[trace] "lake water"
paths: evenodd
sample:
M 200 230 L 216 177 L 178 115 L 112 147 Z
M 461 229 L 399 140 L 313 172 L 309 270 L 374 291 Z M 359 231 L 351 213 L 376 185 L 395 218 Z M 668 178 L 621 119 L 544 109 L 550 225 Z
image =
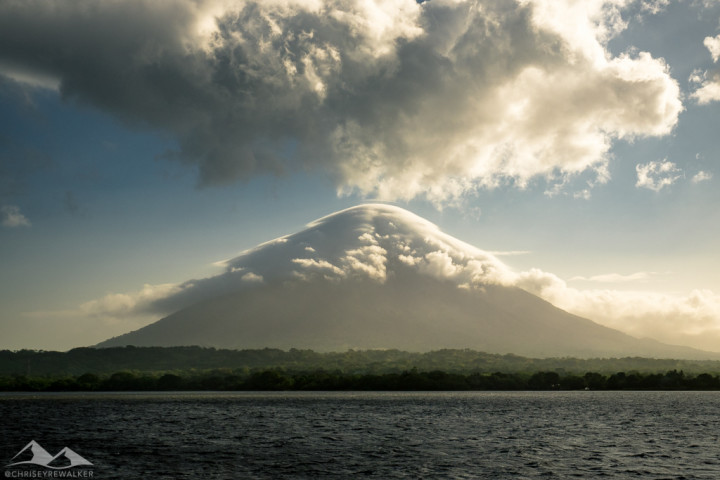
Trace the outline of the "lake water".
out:
M 7 394 L 0 394 L 0 461 L 6 477 L 18 472 L 4 466 L 33 439 L 53 455 L 66 446 L 92 463 L 92 478 L 157 479 L 233 479 L 460 478 L 476 479 L 579 478 L 720 479 L 720 392 L 590 392 L 472 392 L 406 393 L 372 392 L 269 393 Z M 45 467 L 25 466 L 25 470 L 45 470 Z

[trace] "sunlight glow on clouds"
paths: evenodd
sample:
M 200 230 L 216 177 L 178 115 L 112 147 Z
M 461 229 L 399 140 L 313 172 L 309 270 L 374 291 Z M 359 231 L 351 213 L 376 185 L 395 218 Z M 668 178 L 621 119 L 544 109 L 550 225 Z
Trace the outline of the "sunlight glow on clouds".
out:
M 37 88 L 59 91 L 60 82 L 59 79 L 50 75 L 36 73 L 36 72 L 20 69 L 16 67 L 0 63 L 0 77 L 4 76 L 22 84 Z
M 640 338 L 647 337 L 673 344 L 681 344 L 717 351 L 720 340 L 720 295 L 709 290 L 694 290 L 687 294 L 669 294 L 646 291 L 623 291 L 608 289 L 596 289 L 582 290 L 570 287 L 560 278 L 552 274 L 535 269 L 519 274 L 517 285 L 572 313 L 588 318 L 606 326 L 617 329 Z
M 84 1 L 7 0 L 0 5 L 0 62 L 59 81 L 61 96 L 96 106 L 128 122 L 173 133 L 181 148 L 164 156 L 197 167 L 202 185 L 220 184 L 263 173 L 312 168 L 330 172 L 342 193 L 356 191 L 383 199 L 425 197 L 438 202 L 450 201 L 473 191 L 507 183 L 523 187 L 536 176 L 559 180 L 584 172 L 597 172 L 599 182 L 606 181 L 607 155 L 614 139 L 669 134 L 682 108 L 679 89 L 663 60 L 644 52 L 612 56 L 605 45 L 627 26 L 621 15 L 628 1 L 519 0 L 515 2 L 433 0 L 419 4 L 410 0 L 372 1 L 309 0 L 239 1 Z
M 133 293 L 109 294 L 99 299 L 83 303 L 80 307 L 80 311 L 87 315 L 98 316 L 129 317 L 145 311 L 152 303 L 158 300 L 180 292 L 181 288 L 175 284 L 164 284 L 154 285 L 146 284 L 140 291 Z

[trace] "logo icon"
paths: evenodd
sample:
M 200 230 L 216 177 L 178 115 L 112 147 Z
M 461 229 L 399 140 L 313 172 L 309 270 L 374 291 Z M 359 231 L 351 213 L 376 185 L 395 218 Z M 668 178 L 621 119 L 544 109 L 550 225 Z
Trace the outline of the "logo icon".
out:
M 81 466 L 92 466 L 93 464 L 66 446 L 58 453 L 53 456 L 34 440 L 31 440 L 28 444 L 13 457 L 10 462 L 17 459 L 19 460 L 5 466 L 10 467 L 21 465 L 37 465 L 56 470 L 61 470 Z

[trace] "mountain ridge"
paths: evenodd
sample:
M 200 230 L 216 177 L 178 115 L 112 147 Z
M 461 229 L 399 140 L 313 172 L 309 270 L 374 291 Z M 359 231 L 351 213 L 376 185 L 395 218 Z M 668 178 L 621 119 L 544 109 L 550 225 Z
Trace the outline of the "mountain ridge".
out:
M 318 219 L 299 232 L 266 242 L 224 262 L 225 272 L 219 276 L 184 283 L 176 295 L 165 300 L 167 306 L 177 305 L 171 314 L 143 328 L 98 344 L 102 347 L 131 345 L 142 346 L 198 345 L 225 348 L 304 348 L 322 351 L 353 349 L 392 348 L 411 351 L 426 351 L 442 348 L 469 348 L 495 353 L 509 353 L 537 357 L 570 356 L 580 357 L 639 356 L 685 358 L 717 358 L 700 350 L 665 345 L 651 340 L 640 340 L 564 311 L 526 291 L 511 285 L 512 272 L 492 255 L 446 234 L 433 224 L 401 208 L 382 204 L 356 206 Z

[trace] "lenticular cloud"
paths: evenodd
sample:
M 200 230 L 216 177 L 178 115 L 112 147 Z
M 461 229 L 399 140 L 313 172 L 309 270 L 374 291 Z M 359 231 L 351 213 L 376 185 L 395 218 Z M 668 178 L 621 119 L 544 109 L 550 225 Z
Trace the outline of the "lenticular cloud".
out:
M 622 16 L 626 1 L 521 0 L 505 2 L 477 0 L 381 0 L 286 0 L 256 1 L 188 0 L 172 2 L 110 0 L 90 1 L 5 0 L 0 6 L 0 75 L 37 85 L 58 85 L 62 96 L 101 108 L 126 122 L 175 134 L 180 148 L 165 155 L 197 168 L 201 184 L 212 185 L 263 173 L 313 169 L 331 173 L 341 191 L 357 191 L 387 199 L 424 196 L 437 201 L 447 201 L 473 190 L 510 182 L 522 187 L 535 176 L 560 178 L 586 171 L 597 172 L 598 181 L 606 181 L 606 154 L 614 138 L 664 134 L 671 131 L 682 108 L 678 87 L 663 61 L 644 53 L 612 56 L 605 43 L 626 26 Z
M 190 280 L 180 284 L 152 287 L 147 285 L 141 295 L 114 295 L 86 303 L 84 308 L 87 312 L 140 313 L 170 313 L 197 302 L 254 287 L 260 284 L 325 280 L 340 282 L 355 281 L 367 281 L 383 284 L 389 277 L 410 271 L 445 281 L 464 289 L 480 288 L 484 285 L 510 282 L 514 278 L 510 270 L 492 254 L 478 249 L 440 231 L 437 226 L 403 209 L 387 205 L 374 204 L 354 207 L 317 220 L 299 232 L 264 243 L 233 258 L 220 263 L 224 268 L 224 272 L 208 278 Z

